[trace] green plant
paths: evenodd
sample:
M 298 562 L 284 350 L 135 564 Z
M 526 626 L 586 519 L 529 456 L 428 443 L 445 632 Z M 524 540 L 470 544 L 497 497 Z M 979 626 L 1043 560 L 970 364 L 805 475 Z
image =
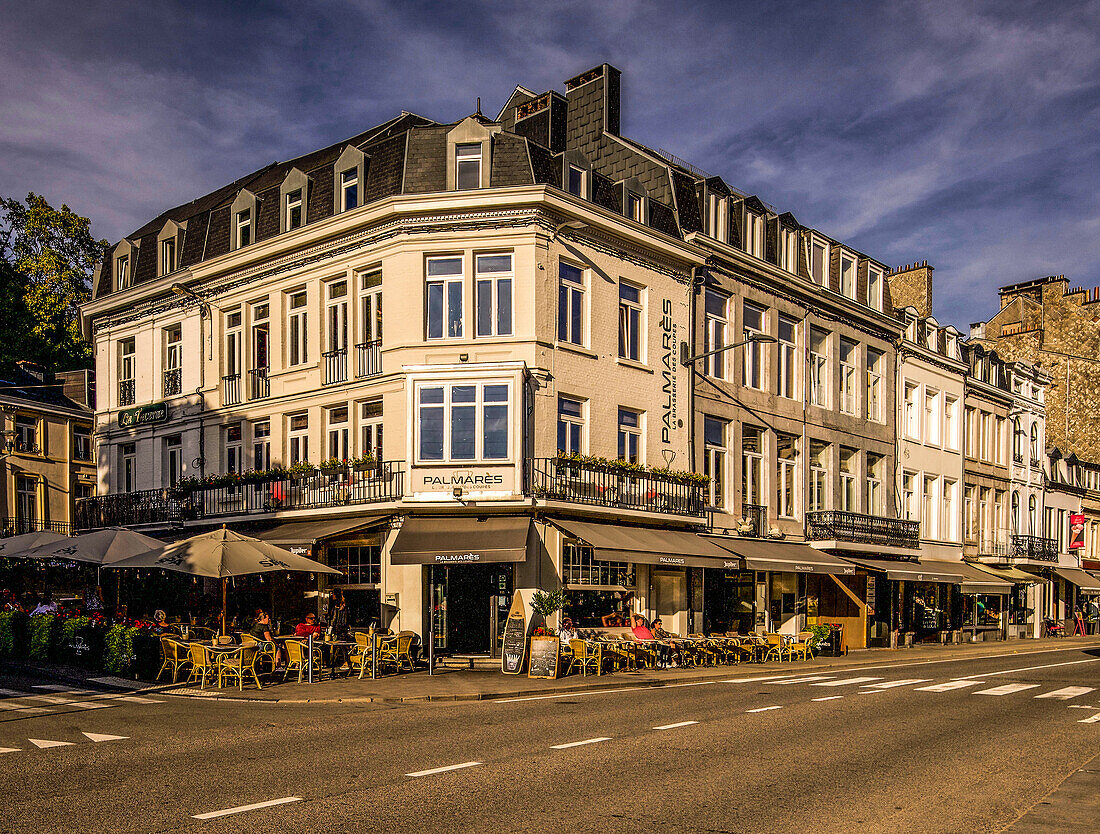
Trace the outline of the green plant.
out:
M 351 459 L 350 463 L 354 466 L 358 467 L 371 466 L 375 465 L 378 462 L 372 453 L 368 452 Z
M 104 655 L 104 667 L 107 672 L 117 675 L 127 674 L 131 669 L 135 660 L 133 641 L 138 629 L 118 622 L 108 630 L 105 640 Z
M 807 630 L 813 633 L 813 645 L 819 645 L 830 637 L 831 631 L 830 627 L 825 625 L 816 624 L 807 626 Z
M 0 657 L 7 657 L 24 656 L 27 651 L 26 637 L 27 627 L 27 615 L 21 611 L 0 612 Z
M 350 464 L 348 459 L 329 458 L 321 462 L 320 467 L 322 470 L 331 469 L 341 469 L 345 468 Z
M 51 614 L 41 614 L 30 617 L 29 623 L 29 650 L 28 655 L 31 660 L 46 661 L 50 659 L 56 635 L 58 618 Z
M 292 476 L 309 474 L 315 471 L 315 467 L 310 463 L 306 461 L 300 461 L 290 465 L 287 469 L 288 474 Z
M 565 606 L 565 592 L 561 589 L 550 591 L 535 590 L 531 604 L 533 612 L 547 619 L 560 610 Z M 553 633 L 551 629 L 547 628 L 548 633 Z

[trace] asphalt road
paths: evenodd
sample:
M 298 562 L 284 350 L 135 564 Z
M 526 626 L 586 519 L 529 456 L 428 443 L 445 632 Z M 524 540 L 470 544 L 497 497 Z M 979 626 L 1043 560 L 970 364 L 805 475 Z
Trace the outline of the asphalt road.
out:
M 27 681 L 0 682 L 0 831 L 22 832 L 483 831 L 774 831 L 945 832 L 1000 831 L 1043 800 L 1100 754 L 1100 651 L 1072 648 L 959 661 L 910 662 L 878 658 L 863 668 L 639 690 L 629 689 L 496 701 L 391 705 L 211 702 L 156 693 L 135 701 L 37 688 Z M 1090 800 L 1075 800 L 1057 830 L 1097 831 L 1100 803 L 1094 790 Z M 201 815 L 277 800 L 286 802 L 205 819 Z

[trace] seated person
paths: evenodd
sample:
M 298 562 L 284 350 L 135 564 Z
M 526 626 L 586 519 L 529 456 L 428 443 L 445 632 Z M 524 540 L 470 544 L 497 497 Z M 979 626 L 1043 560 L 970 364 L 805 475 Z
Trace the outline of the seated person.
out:
M 665 631 L 663 628 L 662 620 L 658 617 L 652 622 L 652 633 L 657 640 L 667 642 L 672 651 L 672 665 L 676 666 L 680 665 L 680 644 L 675 640 L 679 635 Z
M 561 623 L 561 627 L 558 634 L 561 645 L 565 648 L 569 648 L 570 640 L 579 639 L 578 635 L 570 617 L 564 617 Z
M 295 628 L 295 636 L 300 637 L 308 637 L 309 635 L 320 636 L 322 633 L 322 627 L 316 623 L 316 616 L 313 612 L 306 615 L 304 622 L 297 624 Z
M 275 643 L 272 628 L 270 617 L 264 610 L 258 609 L 254 623 L 249 633 L 258 640 L 269 643 L 274 649 L 276 661 L 276 670 L 285 668 L 285 661 L 283 658 L 283 651 L 282 647 Z
M 637 640 L 648 643 L 652 643 L 662 666 L 668 666 L 673 659 L 673 650 L 670 644 L 658 640 L 651 629 L 647 625 L 644 617 L 639 614 L 634 614 L 632 632 Z
M 627 627 L 629 623 L 625 615 L 621 611 L 615 610 L 601 618 L 602 625 L 605 627 Z

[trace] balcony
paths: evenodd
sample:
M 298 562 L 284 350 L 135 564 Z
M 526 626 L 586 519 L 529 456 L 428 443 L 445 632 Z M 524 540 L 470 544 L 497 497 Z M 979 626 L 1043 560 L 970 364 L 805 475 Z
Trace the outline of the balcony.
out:
M 356 375 L 360 378 L 376 376 L 382 374 L 381 361 L 381 338 L 364 343 L 356 344 L 357 358 Z
M 268 375 L 269 369 L 265 367 L 249 370 L 249 387 L 250 399 L 254 400 L 266 398 L 270 395 L 270 381 Z
M 182 368 L 172 368 L 163 371 L 163 396 L 167 397 L 179 395 L 182 391 Z
M 35 455 L 40 454 L 41 450 L 37 440 L 26 437 L 17 437 L 13 443 L 13 448 L 15 452 Z
M 37 519 L 19 518 L 11 518 L 0 515 L 0 542 L 6 537 L 32 532 L 47 531 L 58 533 L 64 535 L 70 535 L 72 531 L 72 525 L 68 522 Z
M 360 472 L 343 469 L 331 474 L 316 470 L 301 474 L 249 474 L 211 476 L 205 483 L 182 484 L 173 490 L 157 490 L 92 497 L 77 502 L 76 527 L 82 529 L 114 526 L 168 524 L 188 520 L 266 514 L 281 511 L 338 507 L 397 501 L 402 498 L 404 487 L 404 462 L 382 462 Z
M 891 518 L 841 511 L 823 511 L 807 513 L 807 538 L 811 541 L 832 541 L 884 547 L 919 549 L 919 521 Z
M 131 379 L 119 380 L 119 405 L 124 407 L 133 405 L 135 401 L 135 380 Z
M 742 506 L 742 517 L 737 526 L 737 531 L 739 535 L 747 537 L 763 538 L 767 531 L 767 506 L 745 503 Z
M 705 484 L 686 473 L 681 474 L 626 471 L 613 466 L 561 458 L 535 458 L 527 460 L 525 470 L 525 494 L 539 498 L 608 507 L 701 517 L 705 515 Z
M 233 374 L 222 377 L 223 404 L 227 406 L 241 403 L 241 379 L 240 374 Z
M 322 353 L 324 372 L 323 384 L 329 385 L 342 383 L 347 381 L 347 348 L 340 348 Z
M 1012 535 L 1010 542 L 1011 547 L 1009 555 L 1012 560 L 1029 560 L 1056 563 L 1058 559 L 1058 553 L 1057 542 L 1053 539 L 1027 535 Z

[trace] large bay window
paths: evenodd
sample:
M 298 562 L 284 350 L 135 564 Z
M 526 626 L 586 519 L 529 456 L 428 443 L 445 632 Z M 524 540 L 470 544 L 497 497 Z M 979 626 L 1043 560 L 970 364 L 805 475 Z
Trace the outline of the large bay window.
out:
M 464 383 L 424 384 L 417 387 L 417 458 L 422 462 L 467 461 L 492 461 L 509 459 L 510 435 L 509 411 L 511 386 L 507 383 Z

